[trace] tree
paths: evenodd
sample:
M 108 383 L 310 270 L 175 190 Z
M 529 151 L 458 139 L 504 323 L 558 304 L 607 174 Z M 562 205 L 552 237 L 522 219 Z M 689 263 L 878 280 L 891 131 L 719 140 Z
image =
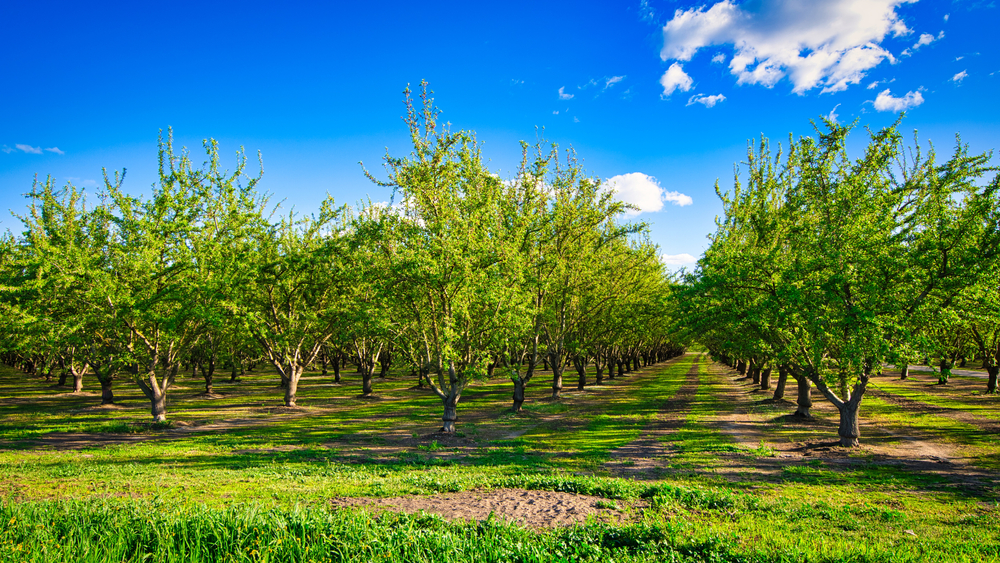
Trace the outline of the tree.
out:
M 863 156 L 853 161 L 846 153 L 846 138 L 851 128 L 825 121 L 826 131 L 792 144 L 780 174 L 787 179 L 785 193 L 770 207 L 758 207 L 759 214 L 774 217 L 786 232 L 779 260 L 772 261 L 773 283 L 753 291 L 773 295 L 771 302 L 782 306 L 763 309 L 765 322 L 774 322 L 788 370 L 797 377 L 806 377 L 839 410 L 841 445 L 858 445 L 858 410 L 870 379 L 894 354 L 900 342 L 909 341 L 922 329 L 917 319 L 927 318 L 928 312 L 951 307 L 962 288 L 975 284 L 994 264 L 1000 251 L 995 223 L 989 224 L 997 205 L 997 181 L 980 189 L 974 182 L 994 169 L 987 167 L 989 155 L 969 156 L 966 146 L 959 144 L 950 161 L 938 166 L 933 150 L 924 158 L 917 148 L 907 158 L 895 126 L 873 133 Z M 744 252 L 736 245 L 729 245 L 735 259 L 721 263 L 723 274 L 738 279 L 732 269 Z M 723 240 L 731 216 L 719 225 Z M 723 295 L 722 308 L 734 304 Z M 756 189 L 763 192 L 766 183 L 757 183 Z M 771 160 L 765 151 L 760 161 Z
M 422 108 L 415 107 L 408 88 L 404 91 L 413 152 L 407 157 L 384 157 L 389 179 L 381 182 L 366 170 L 368 177 L 380 185 L 392 187 L 401 207 L 398 213 L 368 213 L 361 216 L 372 221 L 366 226 L 388 263 L 388 276 L 401 323 L 409 326 L 420 355 L 418 360 L 436 376 L 430 378 L 431 387 L 443 402 L 443 432 L 454 433 L 458 402 L 468 382 L 486 375 L 492 351 L 499 349 L 513 331 L 520 308 L 518 286 L 521 267 L 513 238 L 500 209 L 502 182 L 487 170 L 473 134 L 462 131 L 454 133 L 437 122 L 439 113 L 424 82 L 421 94 Z

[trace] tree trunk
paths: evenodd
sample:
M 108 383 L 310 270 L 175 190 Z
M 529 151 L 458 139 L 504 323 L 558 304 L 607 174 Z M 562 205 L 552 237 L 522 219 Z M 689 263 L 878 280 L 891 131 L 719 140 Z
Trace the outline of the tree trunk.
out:
M 811 397 L 812 384 L 806 376 L 801 375 L 796 377 L 797 387 L 797 409 L 794 416 L 805 418 L 811 418 L 810 409 L 813 404 Z
M 599 361 L 595 361 L 596 375 L 596 380 L 594 384 L 599 385 L 603 384 L 604 376 L 604 367 Z
M 586 381 L 586 367 L 589 362 L 585 362 L 583 358 L 579 356 L 574 356 L 573 359 L 574 366 L 578 374 L 578 390 L 582 391 L 585 389 Z
M 563 370 L 562 362 L 554 361 L 551 364 L 553 374 L 552 393 L 552 399 L 556 400 L 560 398 L 562 388 L 563 388 L 562 382 Z
M 113 379 L 109 377 L 99 378 L 102 395 L 102 405 L 107 405 L 114 404 L 114 396 L 112 388 Z
M 457 419 L 457 402 L 453 393 L 449 393 L 444 399 L 443 397 L 444 411 L 442 419 L 443 425 L 440 432 L 449 433 L 455 433 L 456 430 L 455 423 Z
M 760 390 L 766 390 L 770 389 L 770 385 L 772 368 L 768 367 L 760 371 Z
M 74 383 L 73 388 L 73 393 L 79 393 L 82 391 L 83 379 L 83 372 L 86 368 L 82 369 L 71 369 Z
M 167 381 L 167 386 L 171 388 L 174 384 L 180 368 L 179 362 L 175 362 L 169 372 L 169 375 Z
M 784 396 L 788 373 L 787 368 L 782 365 L 778 366 L 779 373 L 773 396 L 773 400 L 781 400 Z
M 617 366 L 617 375 L 619 378 L 624 376 L 624 372 L 622 362 L 622 360 L 617 358 L 615 362 Z
M 286 407 L 296 407 L 296 402 L 297 388 L 304 366 L 290 365 L 287 369 L 287 384 L 285 388 L 284 401 Z
M 333 357 L 332 365 L 334 372 L 334 383 L 341 383 L 341 360 L 339 353 Z
M 374 364 L 370 365 L 365 365 L 361 366 L 363 389 L 362 395 L 367 396 L 373 394 L 372 379 L 375 367 Z
M 844 447 L 855 447 L 859 446 L 859 440 L 860 432 L 858 415 L 860 404 L 860 399 L 856 400 L 852 396 L 852 400 L 845 402 L 838 408 L 840 416 L 838 432 L 840 439 L 840 445 Z
M 900 380 L 904 380 L 908 379 L 908 364 L 904 364 L 901 366 L 900 375 Z
M 238 379 L 238 371 L 237 367 L 238 363 L 234 358 L 232 361 L 230 383 L 235 383 Z
M 987 366 L 988 378 L 987 394 L 997 394 L 997 388 L 998 372 L 1000 372 L 1000 366 L 993 365 L 995 366 Z
M 138 376 L 138 365 L 133 365 L 130 369 L 134 376 L 137 383 L 150 401 L 151 407 L 151 414 L 155 422 L 166 422 L 166 392 L 169 386 L 165 380 L 162 388 L 158 382 L 154 364 L 144 376 Z
M 202 374 L 205 381 L 205 394 L 213 394 L 213 386 L 215 366 L 215 362 L 214 358 L 210 358 L 207 363 L 207 367 L 203 363 L 201 367 Z
M 943 358 L 940 362 L 940 366 L 939 379 L 938 384 L 942 385 L 947 383 L 951 375 L 951 370 L 953 366 L 953 362 Z
M 64 386 L 66 385 L 67 375 L 68 375 L 67 370 L 63 369 L 60 374 L 59 380 L 57 384 L 59 386 Z
M 514 380 L 514 386 L 512 412 L 517 413 L 522 412 L 522 406 L 525 399 L 525 390 L 526 382 L 520 377 L 516 377 Z

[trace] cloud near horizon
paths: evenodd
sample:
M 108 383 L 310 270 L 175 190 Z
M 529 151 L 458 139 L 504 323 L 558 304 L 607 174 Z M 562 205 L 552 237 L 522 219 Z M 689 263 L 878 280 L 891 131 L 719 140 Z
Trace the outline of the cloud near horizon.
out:
M 697 262 L 698 258 L 688 253 L 683 253 L 679 254 L 663 254 L 659 257 L 662 263 L 667 266 L 682 266 L 694 264 Z
M 900 36 L 911 33 L 895 9 L 908 0 L 814 0 L 806 2 L 789 2 L 782 0 L 767 0 L 739 5 L 732 0 L 723 0 L 711 6 L 675 11 L 674 16 L 663 28 L 662 60 L 689 61 L 701 48 L 731 44 L 735 52 L 728 68 L 740 84 L 758 84 L 770 88 L 787 76 L 793 85 L 793 92 L 800 94 L 817 87 L 822 87 L 821 93 L 841 91 L 863 79 L 866 73 L 886 59 L 894 61 L 893 55 L 879 45 L 887 35 Z

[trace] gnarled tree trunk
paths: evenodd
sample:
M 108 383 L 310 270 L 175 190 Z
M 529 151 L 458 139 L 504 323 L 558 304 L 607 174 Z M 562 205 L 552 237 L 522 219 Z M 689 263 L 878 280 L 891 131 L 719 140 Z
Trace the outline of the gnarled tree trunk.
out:
M 780 400 L 784 398 L 786 384 L 788 373 L 787 367 L 783 365 L 779 365 L 778 368 L 779 373 L 773 396 L 773 400 Z

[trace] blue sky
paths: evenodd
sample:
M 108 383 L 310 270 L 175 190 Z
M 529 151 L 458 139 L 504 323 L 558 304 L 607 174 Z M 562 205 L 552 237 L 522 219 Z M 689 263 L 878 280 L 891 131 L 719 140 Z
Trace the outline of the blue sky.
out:
M 536 126 L 561 147 L 574 147 L 590 173 L 615 182 L 624 198 L 639 204 L 668 263 L 682 264 L 703 252 L 720 208 L 713 185 L 732 186 L 733 166 L 744 158 L 747 141 L 762 134 L 776 142 L 811 132 L 810 120 L 834 114 L 838 120 L 876 128 L 892 123 L 905 108 L 904 132 L 915 130 L 947 155 L 958 131 L 975 153 L 1000 148 L 1000 41 L 996 40 L 1000 14 L 992 1 L 869 0 L 676 2 L 647 0 L 621 2 L 385 3 L 159 3 L 155 9 L 135 3 L 8 2 L 0 10 L 0 31 L 5 38 L 0 95 L 0 208 L 22 211 L 35 173 L 98 192 L 102 168 L 128 171 L 125 186 L 132 193 L 146 193 L 155 179 L 157 131 L 173 127 L 176 142 L 199 152 L 202 138 L 215 137 L 229 156 L 241 145 L 263 155 L 265 175 L 260 187 L 301 212 L 312 212 L 327 192 L 341 203 L 388 199 L 389 193 L 365 180 L 358 161 L 377 171 L 387 146 L 396 156 L 408 152 L 401 92 L 406 85 L 428 79 L 444 118 L 458 128 L 475 130 L 493 169 L 505 176 L 517 166 L 520 139 L 534 140 Z M 18 231 L 19 221 L 3 212 L 0 228 Z

